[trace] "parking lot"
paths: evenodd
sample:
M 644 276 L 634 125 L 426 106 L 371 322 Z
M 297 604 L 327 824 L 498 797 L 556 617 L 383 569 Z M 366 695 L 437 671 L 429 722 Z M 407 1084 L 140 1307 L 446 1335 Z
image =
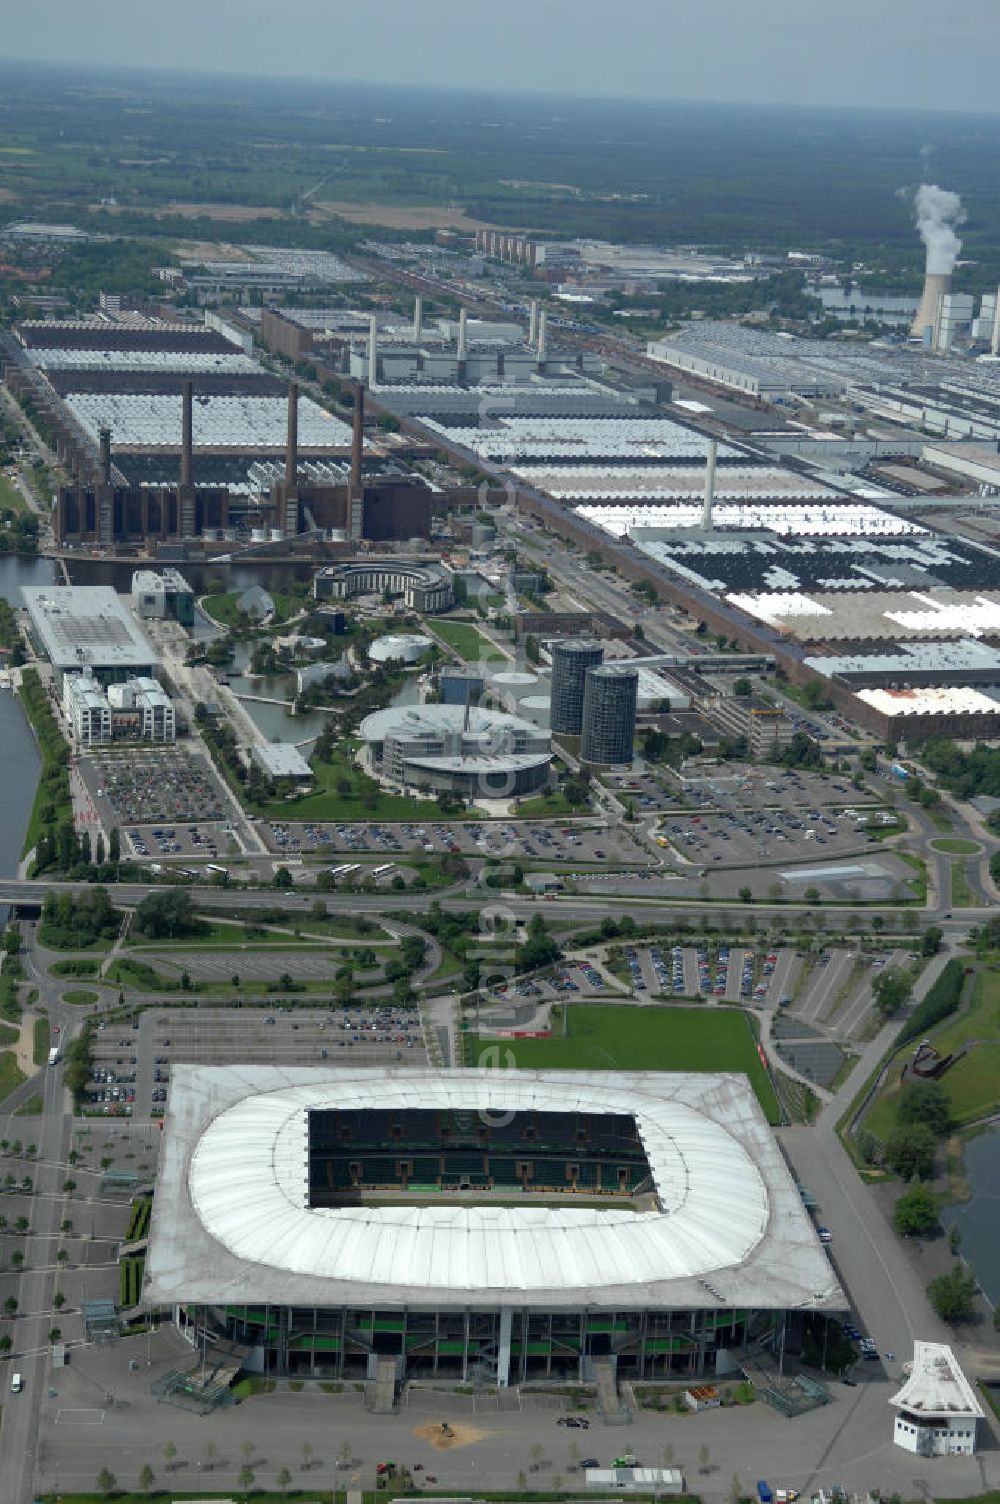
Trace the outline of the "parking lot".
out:
M 709 868 L 715 865 L 746 867 L 760 862 L 787 863 L 805 860 L 820 862 L 867 849 L 874 838 L 859 820 L 854 805 L 842 810 L 797 804 L 792 807 L 758 810 L 735 807 L 728 813 L 678 813 L 664 819 L 659 829 L 658 843 L 670 843 L 661 849 L 675 853 L 682 861 Z
M 92 1079 L 86 1094 L 86 1110 L 107 1117 L 157 1117 L 165 1111 L 171 1067 L 176 1061 L 206 1064 L 258 1063 L 276 1065 L 308 1065 L 367 1066 L 402 1062 L 412 1067 L 427 1063 L 421 1026 L 416 1010 L 390 1007 L 290 1007 L 276 1000 L 260 1006 L 177 1008 L 152 1007 L 124 1021 L 101 1020 L 95 1033 L 92 1054 Z
M 229 821 L 233 809 L 216 773 L 203 756 L 182 748 L 166 747 L 155 749 L 132 747 L 126 754 L 94 752 L 78 758 L 78 769 L 105 829 L 138 827 L 203 825 Z
M 595 823 L 554 820 L 550 822 L 505 821 L 501 822 L 429 822 L 421 824 L 258 822 L 257 828 L 270 850 L 283 855 L 349 853 L 387 858 L 402 854 L 427 856 L 458 855 L 469 857 L 540 860 L 557 862 L 649 864 L 650 854 L 646 846 L 627 830 L 611 830 Z
M 790 1000 L 800 962 L 794 951 L 787 949 L 762 951 L 733 946 L 721 941 L 712 947 L 672 945 L 625 946 L 624 951 L 630 987 L 637 993 L 647 992 L 652 996 L 712 997 L 720 1000 L 749 1003 L 762 1007 L 782 1005 L 782 1000 Z

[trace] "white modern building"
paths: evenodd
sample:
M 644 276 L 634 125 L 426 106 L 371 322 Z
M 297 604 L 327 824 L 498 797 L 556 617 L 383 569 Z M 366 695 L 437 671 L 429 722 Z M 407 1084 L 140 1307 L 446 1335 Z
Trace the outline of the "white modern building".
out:
M 138 677 L 153 678 L 158 665 L 158 655 L 114 589 L 104 586 L 23 587 L 21 592 L 30 618 L 30 634 L 38 650 L 50 661 L 59 681 L 64 674 L 87 673 L 103 685 Z
M 138 741 L 169 744 L 176 740 L 176 715 L 173 703 L 156 679 L 138 677 L 104 687 L 89 673 L 64 675 L 62 683 L 63 710 L 77 746 L 92 746 L 124 741 Z
M 922 1456 L 972 1455 L 976 1449 L 977 1420 L 984 1418 L 984 1411 L 950 1347 L 940 1343 L 916 1341 L 909 1374 L 903 1386 L 888 1402 L 896 1409 L 893 1440 L 897 1446 Z
M 545 786 L 549 779 L 552 755 L 550 734 L 527 719 L 478 707 L 443 704 L 394 707 L 373 713 L 362 722 L 360 731 L 374 769 L 398 784 L 475 799 L 509 799 Z
M 697 1378 L 728 1370 L 732 1356 L 762 1342 L 781 1352 L 788 1314 L 845 1310 L 845 1298 L 746 1076 L 737 1074 L 238 1066 L 181 1065 L 173 1072 L 153 1207 L 143 1302 L 170 1311 L 196 1350 L 221 1338 L 241 1345 L 249 1371 L 333 1378 L 438 1378 L 505 1386 L 536 1377 L 581 1383 L 600 1361 L 622 1379 Z

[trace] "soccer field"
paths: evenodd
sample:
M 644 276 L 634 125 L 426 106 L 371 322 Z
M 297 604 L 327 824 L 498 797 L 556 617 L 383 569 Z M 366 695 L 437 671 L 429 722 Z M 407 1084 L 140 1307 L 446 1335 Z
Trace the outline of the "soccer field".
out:
M 723 1008 L 638 1008 L 615 1006 L 569 1005 L 567 1038 L 502 1040 L 500 1047 L 504 1059 L 509 1048 L 518 1069 L 651 1070 L 686 1072 L 741 1072 L 747 1075 L 769 1123 L 776 1124 L 782 1120 L 774 1089 L 757 1053 L 755 1040 L 742 1010 Z M 490 1043 L 485 1036 L 480 1036 L 481 1047 Z M 557 1014 L 553 1027 L 562 1028 Z

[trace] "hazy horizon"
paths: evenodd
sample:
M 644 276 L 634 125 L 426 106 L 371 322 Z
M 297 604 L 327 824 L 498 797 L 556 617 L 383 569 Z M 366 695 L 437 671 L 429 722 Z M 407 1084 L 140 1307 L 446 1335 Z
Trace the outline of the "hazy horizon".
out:
M 526 93 L 619 101 L 920 111 L 995 115 L 999 109 L 993 60 L 1000 38 L 1000 5 L 990 0 L 877 0 L 844 0 L 836 13 L 805 10 L 810 0 L 765 0 L 765 7 L 747 7 L 744 0 L 702 0 L 697 8 L 661 0 L 620 0 L 612 16 L 593 0 L 508 0 L 502 11 L 476 12 L 463 0 L 371 0 L 362 8 L 336 0 L 287 0 L 279 7 L 261 0 L 179 0 L 148 27 L 131 0 L 93 0 L 85 7 L 62 0 L 8 16 L 4 34 L 7 66 L 42 62 L 68 68 L 144 68 L 202 76 L 213 74 L 387 87 L 454 88 L 486 93 Z

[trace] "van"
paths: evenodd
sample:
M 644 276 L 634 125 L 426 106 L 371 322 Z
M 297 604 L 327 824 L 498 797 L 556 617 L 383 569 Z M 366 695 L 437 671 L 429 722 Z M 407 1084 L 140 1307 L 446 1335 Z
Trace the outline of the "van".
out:
M 23 1381 L 20 1372 L 15 1372 L 11 1378 L 11 1393 L 21 1393 L 23 1386 Z

